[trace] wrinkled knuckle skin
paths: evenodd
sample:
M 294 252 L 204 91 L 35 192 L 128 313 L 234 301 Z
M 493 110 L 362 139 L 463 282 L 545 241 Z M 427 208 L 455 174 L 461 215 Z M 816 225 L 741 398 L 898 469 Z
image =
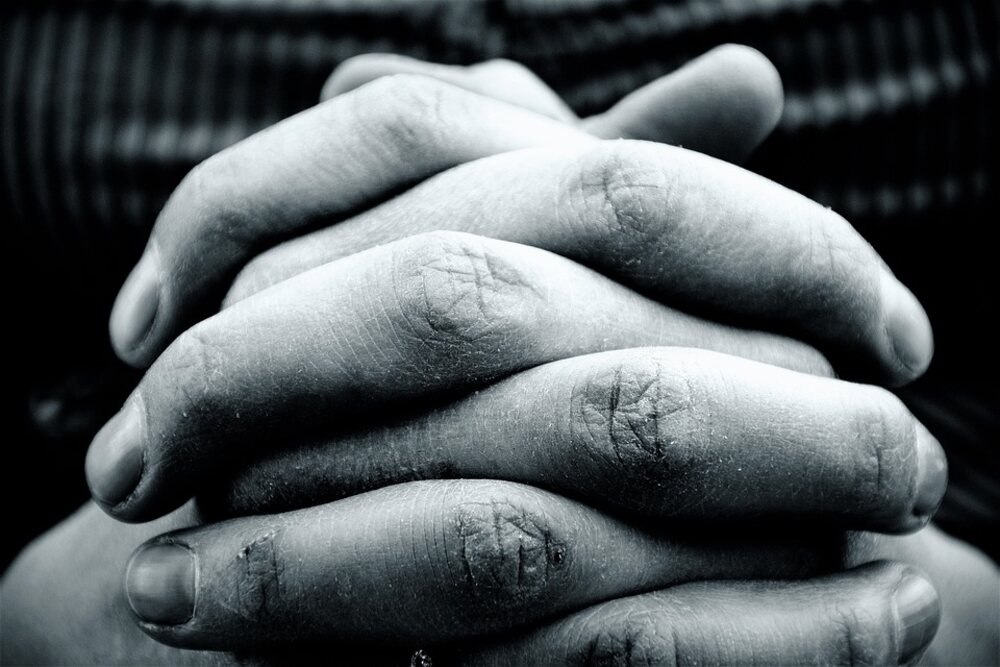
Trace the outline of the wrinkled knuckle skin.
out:
M 871 518 L 891 521 L 903 513 L 909 513 L 915 496 L 916 438 L 915 422 L 903 403 L 888 390 L 871 388 L 877 395 L 866 401 L 853 417 L 854 431 L 858 440 L 868 445 L 859 454 L 866 459 L 860 463 L 860 469 L 864 471 L 864 483 L 852 485 L 862 494 L 861 500 L 871 513 Z
M 655 484 L 664 483 L 668 477 L 682 476 L 687 465 L 696 460 L 700 449 L 706 447 L 691 384 L 682 374 L 666 369 L 658 360 L 629 361 L 594 373 L 572 389 L 572 443 L 586 458 L 597 463 L 605 472 L 607 480 L 623 479 L 642 480 Z M 648 485 L 630 484 L 637 502 L 644 503 L 641 498 L 648 496 Z
M 483 613 L 504 615 L 516 610 L 525 610 L 538 602 L 549 598 L 565 578 L 569 556 L 568 546 L 553 531 L 546 517 L 502 499 L 493 499 L 480 502 L 463 502 L 455 508 L 450 522 L 457 540 L 457 557 L 460 562 L 460 587 L 481 605 L 487 606 Z
M 839 649 L 836 664 L 866 666 L 894 664 L 890 643 L 891 632 L 885 630 L 892 628 L 888 602 L 872 592 L 870 601 L 848 606 L 843 604 L 836 607 L 833 612 L 832 617 Z
M 379 78 L 359 88 L 354 99 L 354 113 L 374 148 L 398 159 L 411 160 L 416 156 L 425 154 L 428 146 L 437 145 L 443 142 L 447 128 L 452 126 L 448 121 L 455 112 L 460 98 L 453 88 L 430 77 L 413 74 L 396 74 Z
M 149 414 L 164 415 L 168 422 L 161 425 L 161 430 L 173 441 L 180 444 L 213 420 L 218 418 L 218 403 L 224 396 L 226 391 L 224 366 L 225 344 L 217 340 L 217 336 L 208 332 L 202 323 L 182 334 L 159 359 L 145 381 L 159 386 L 147 385 L 143 392 Z
M 587 644 L 584 649 L 571 663 L 583 667 L 675 667 L 679 664 L 674 640 L 670 633 L 657 633 L 653 620 L 642 614 L 631 615 L 620 621 L 612 623 L 597 633 Z
M 396 297 L 400 300 L 409 333 L 427 344 L 449 346 L 474 344 L 496 355 L 500 339 L 522 333 L 528 324 L 530 312 L 539 299 L 539 295 L 524 274 L 510 262 L 482 243 L 467 234 L 433 233 L 421 237 L 397 258 L 395 270 Z
M 196 398 L 205 392 L 194 391 L 199 388 L 207 389 L 211 378 L 215 377 L 221 372 L 219 354 L 222 346 L 203 324 L 199 324 L 185 332 L 168 348 L 169 353 L 165 354 L 158 370 L 161 374 L 169 377 L 176 386 L 182 387 L 186 396 Z
M 568 183 L 567 193 L 577 216 L 588 222 L 596 221 L 614 234 L 624 234 L 640 242 L 647 241 L 653 232 L 650 228 L 650 221 L 639 189 L 644 178 L 644 172 L 634 159 L 630 159 L 624 150 L 616 145 L 602 146 L 588 150 L 578 158 L 575 177 Z

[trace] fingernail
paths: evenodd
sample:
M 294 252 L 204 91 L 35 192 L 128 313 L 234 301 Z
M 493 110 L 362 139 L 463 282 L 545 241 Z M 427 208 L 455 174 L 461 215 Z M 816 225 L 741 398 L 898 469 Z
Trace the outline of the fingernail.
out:
M 948 477 L 948 469 L 947 460 L 943 449 L 934 436 L 922 425 L 917 422 L 917 488 L 913 511 L 915 515 L 921 518 L 928 518 L 935 513 L 940 505 L 947 487 Z
M 912 292 L 895 279 L 883 272 L 882 283 L 887 320 L 887 330 L 895 353 L 899 361 L 911 374 L 913 378 L 920 376 L 930 364 L 934 349 L 932 329 L 928 317 Z
M 117 505 L 135 489 L 142 473 L 143 459 L 141 443 L 142 429 L 141 421 L 142 417 L 137 399 L 133 398 L 96 435 L 87 453 L 85 468 L 87 480 L 93 496 L 104 505 L 111 506 Z
M 126 352 L 133 350 L 141 344 L 151 330 L 159 307 L 160 293 L 159 263 L 154 251 L 147 249 L 127 279 L 115 303 L 110 320 L 110 334 L 117 350 Z
M 938 594 L 928 581 L 919 576 L 910 574 L 903 579 L 894 594 L 894 601 L 898 626 L 900 651 L 899 663 L 903 665 L 909 664 L 919 658 L 936 634 L 939 623 L 941 608 Z
M 144 622 L 168 625 L 180 624 L 190 619 L 194 613 L 196 565 L 194 554 L 186 547 L 175 544 L 157 544 L 144 547 L 133 556 L 127 568 L 125 588 L 129 603 L 134 613 Z

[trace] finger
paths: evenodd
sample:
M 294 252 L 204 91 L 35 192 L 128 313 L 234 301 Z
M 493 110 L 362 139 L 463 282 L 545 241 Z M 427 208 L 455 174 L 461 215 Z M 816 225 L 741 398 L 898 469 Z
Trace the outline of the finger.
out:
M 143 628 L 159 641 L 178 646 L 235 650 L 276 643 L 318 640 L 408 644 L 446 641 L 500 632 L 607 599 L 700 578 L 740 578 L 800 576 L 831 565 L 820 556 L 836 549 L 799 546 L 790 540 L 769 544 L 759 538 L 740 542 L 683 540 L 651 535 L 573 501 L 523 485 L 487 480 L 417 482 L 398 485 L 336 502 L 284 514 L 243 518 L 165 535 L 140 548 L 129 564 L 125 582 L 127 597 Z
M 784 99 L 780 76 L 770 61 L 754 48 L 725 44 L 690 62 L 672 74 L 658 79 L 626 96 L 607 112 L 584 120 L 582 128 L 601 138 L 628 138 L 655 141 L 685 147 L 731 162 L 741 162 L 770 134 L 780 119 Z
M 481 157 L 528 146 L 593 141 L 589 136 L 562 123 L 427 78 L 402 76 L 387 78 L 296 115 L 209 158 L 187 176 L 160 213 L 145 251 L 119 294 L 109 323 L 112 341 L 119 356 L 133 365 L 147 366 L 180 331 L 218 306 L 224 290 L 247 259 L 274 243 L 335 219 L 449 167 Z
M 912 294 L 894 277 L 867 242 L 838 214 L 774 183 L 733 166 L 683 149 L 642 142 L 605 142 L 580 148 L 529 150 L 496 156 L 451 170 L 354 219 L 283 244 L 254 259 L 233 286 L 229 302 L 294 274 L 375 245 L 424 231 L 445 229 L 471 232 L 542 248 L 578 261 L 659 300 L 719 319 L 728 317 L 756 327 L 764 326 L 804 338 L 829 354 L 842 375 L 896 385 L 912 380 L 925 370 L 934 351 L 928 318 Z
M 323 431 L 346 427 L 367 412 L 441 398 L 542 363 L 596 351 L 651 345 L 704 347 L 812 371 L 830 373 L 825 360 L 808 346 L 776 336 L 721 327 L 664 307 L 562 257 L 531 247 L 453 232 L 425 234 L 375 248 L 307 272 L 224 311 L 184 333 L 155 363 L 123 408 L 97 435 L 86 458 L 87 477 L 95 497 L 119 519 L 139 520 L 160 514 L 191 496 L 199 483 L 223 465 L 230 466 L 255 448 L 301 440 L 305 426 Z
M 802 582 L 753 581 L 689 583 L 662 591 L 603 603 L 550 624 L 538 630 L 467 650 L 454 661 L 458 664 L 490 666 L 535 664 L 566 665 L 906 665 L 916 663 L 936 633 L 942 611 L 936 590 L 916 568 L 885 562 Z
M 988 665 L 1000 655 L 1000 571 L 994 561 L 970 545 L 940 531 L 932 524 L 915 534 L 904 536 L 892 536 L 857 532 L 847 543 L 845 566 L 878 559 L 889 559 L 910 564 L 920 568 L 936 586 L 941 597 L 941 606 L 948 611 L 943 617 L 938 633 L 926 654 L 925 664 Z
M 783 92 L 779 75 L 768 59 L 758 51 L 749 47 L 729 44 L 715 48 L 678 69 L 629 94 L 608 111 L 582 121 L 582 129 L 600 138 L 627 138 L 654 141 L 683 146 L 732 162 L 742 161 L 769 135 L 779 120 L 783 106 Z M 496 60 L 469 67 L 440 65 L 402 56 L 383 54 L 367 54 L 348 59 L 337 68 L 324 86 L 322 99 L 330 99 L 383 76 L 405 73 L 429 76 L 483 95 L 524 107 L 565 122 L 577 122 L 576 116 L 544 82 L 522 65 L 506 60 Z
M 558 491 L 598 507 L 622 509 L 649 517 L 696 520 L 713 519 L 795 518 L 859 529 L 900 532 L 915 530 L 927 522 L 942 500 L 947 478 L 943 449 L 895 396 L 883 389 L 810 376 L 720 354 L 684 348 L 647 348 L 602 353 L 562 360 L 521 373 L 430 414 L 305 446 L 262 453 L 219 489 L 210 489 L 200 505 L 237 516 L 287 510 L 344 497 L 393 483 L 435 477 L 508 479 Z
M 124 524 L 113 520 L 91 503 L 87 503 L 34 540 L 5 570 L 0 591 L 0 647 L 3 665 L 195 665 L 200 661 L 184 661 L 185 656 L 154 641 L 137 629 L 130 616 L 122 588 L 122 576 L 132 553 L 138 545 L 166 531 L 196 525 L 199 518 L 189 505 L 157 522 L 139 525 Z M 218 667 L 227 663 L 212 662 Z
M 397 54 L 364 54 L 347 59 L 336 68 L 323 87 L 320 100 L 328 100 L 382 77 L 398 74 L 414 74 L 430 77 L 470 91 L 521 107 L 566 123 L 574 123 L 579 120 L 560 97 L 530 70 L 519 63 L 504 59 L 496 59 L 470 66 L 457 66 L 432 63 Z

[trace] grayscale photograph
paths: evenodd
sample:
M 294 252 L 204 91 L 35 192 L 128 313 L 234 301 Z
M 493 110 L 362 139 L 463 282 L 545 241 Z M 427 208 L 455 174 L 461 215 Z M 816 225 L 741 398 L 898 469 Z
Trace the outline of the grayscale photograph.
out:
M 6 0 L 0 11 L 0 214 L 11 232 L 9 425 L 2 456 L 5 537 L 0 544 L 0 666 L 638 667 L 903 665 L 1000 666 L 1000 235 L 1000 0 Z

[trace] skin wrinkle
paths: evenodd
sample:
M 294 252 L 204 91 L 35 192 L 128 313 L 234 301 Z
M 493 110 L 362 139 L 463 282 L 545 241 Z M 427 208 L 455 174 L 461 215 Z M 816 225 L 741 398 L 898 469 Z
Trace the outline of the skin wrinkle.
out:
M 533 516 L 530 512 L 504 501 L 463 502 L 457 514 L 457 529 L 461 539 L 461 558 L 465 574 L 474 595 L 490 595 L 501 607 L 506 608 L 513 604 L 519 607 L 541 595 L 550 588 L 553 569 L 560 569 L 563 561 L 554 563 L 553 539 L 544 519 Z M 512 580 L 507 571 L 512 567 L 516 570 Z
M 441 333 L 456 334 L 461 338 L 474 341 L 489 334 L 491 318 L 489 314 L 492 309 L 488 305 L 487 292 L 497 294 L 496 287 L 483 258 L 470 248 L 459 249 L 444 246 L 444 257 L 427 262 L 422 269 L 423 299 L 428 321 L 435 332 Z M 463 303 L 474 302 L 475 308 L 464 308 Z M 485 332 L 471 333 L 481 325 L 485 327 Z M 443 303 L 437 295 L 445 295 L 449 297 Z M 442 277 L 447 280 L 443 285 L 437 279 Z M 462 263 L 468 263 L 468 269 L 461 267 Z
M 888 421 L 884 418 L 881 408 L 876 408 L 877 413 L 869 428 L 879 434 L 876 442 L 869 434 L 868 445 L 872 451 L 871 456 L 874 473 L 871 477 L 873 508 L 876 513 L 885 503 L 885 479 L 887 475 L 889 462 L 885 460 L 885 454 L 883 445 L 896 441 L 891 436 Z
M 424 328 L 423 319 L 417 318 L 416 313 L 420 311 L 410 306 L 421 298 L 411 294 L 415 288 L 411 286 L 410 278 L 413 271 L 414 260 L 411 256 L 413 249 L 407 248 L 405 253 L 402 249 L 396 248 L 391 255 L 391 282 L 393 298 L 390 300 L 400 318 L 387 317 L 388 322 L 404 324 L 408 331 L 405 336 L 401 335 L 396 339 L 403 339 L 410 343 L 414 341 L 429 352 L 432 358 L 436 357 L 437 351 L 432 340 L 419 332 Z M 382 312 L 388 314 L 384 304 L 385 300 L 382 300 Z M 413 355 L 413 359 L 423 359 L 423 355 Z M 396 327 L 391 327 L 392 333 L 396 334 Z M 412 368 L 419 368 L 414 360 Z M 423 301 L 426 307 L 427 300 L 425 295 Z M 422 312 L 430 312 L 427 308 Z
M 434 332 L 444 335 L 450 345 L 452 335 L 465 342 L 483 342 L 497 335 L 503 336 L 522 329 L 523 316 L 545 297 L 513 263 L 499 258 L 490 250 L 469 242 L 464 238 L 457 240 L 445 237 L 431 260 L 421 260 L 419 272 L 427 321 Z M 501 315 L 504 311 L 513 309 L 513 315 Z
M 599 408 L 595 409 L 598 404 L 591 398 L 595 393 L 595 381 L 593 377 L 580 378 L 575 384 L 571 404 L 576 403 L 581 406 L 572 410 L 570 417 L 570 439 L 573 444 L 578 446 L 573 447 L 574 453 L 582 452 L 597 462 L 610 461 L 613 452 L 607 452 L 606 448 L 601 446 L 602 439 L 599 433 L 606 428 L 608 420 Z M 581 438 L 577 417 L 586 431 L 586 435 Z M 608 469 L 612 466 L 602 466 Z
M 392 75 L 372 83 L 381 86 L 376 96 L 391 113 L 385 122 L 376 125 L 386 136 L 382 143 L 391 157 L 383 162 L 387 166 L 399 163 L 403 159 L 410 156 L 424 157 L 428 144 L 435 146 L 446 146 L 444 128 L 450 127 L 446 121 L 457 119 L 460 126 L 465 125 L 470 112 L 462 101 L 468 97 L 452 94 L 450 89 L 437 83 L 429 84 L 433 80 L 421 76 L 403 75 Z M 355 119 L 369 118 L 373 110 L 371 106 L 361 104 L 361 100 L 355 96 Z

